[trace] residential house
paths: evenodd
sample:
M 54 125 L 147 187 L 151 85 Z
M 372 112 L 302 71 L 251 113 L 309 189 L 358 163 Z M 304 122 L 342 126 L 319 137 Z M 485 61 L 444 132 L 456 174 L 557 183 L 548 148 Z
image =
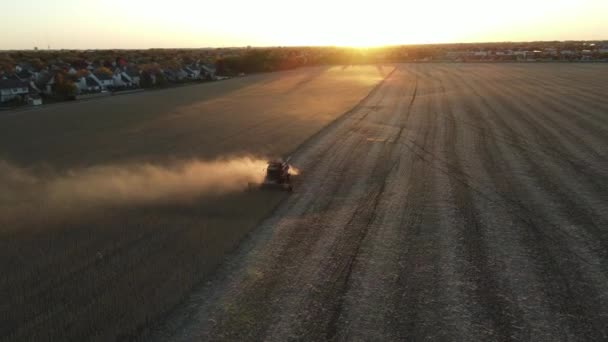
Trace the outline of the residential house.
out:
M 165 78 L 168 82 L 174 82 L 178 81 L 177 76 L 175 71 L 170 69 L 164 69 L 162 72 Z
M 69 64 L 64 62 L 59 61 L 54 63 L 53 62 L 50 66 L 50 69 L 54 71 L 60 71 L 67 72 L 73 67 Z
M 44 94 L 50 95 L 52 89 L 49 85 L 49 83 L 52 79 L 54 75 L 51 72 L 47 71 L 41 71 L 38 76 L 34 82 L 34 86 L 37 91 Z
M 114 83 L 114 79 L 113 74 L 99 73 L 91 73 L 90 76 L 92 78 L 98 83 L 100 84 L 103 90 L 111 89 L 115 86 Z
M 134 68 L 127 68 L 125 72 L 124 73 L 131 81 L 134 86 L 139 86 L 140 84 L 140 74 L 138 70 Z
M 27 82 L 29 83 L 34 78 L 34 74 L 30 71 L 26 69 L 21 68 L 21 70 L 15 73 L 16 78 L 21 81 Z
M 180 82 L 191 78 L 192 72 L 188 73 L 185 69 L 186 68 L 168 68 L 166 69 L 162 69 L 161 72 L 165 79 L 169 82 Z
M 140 76 L 138 71 L 134 69 L 130 69 L 125 67 L 118 67 L 114 69 L 113 77 L 114 79 L 114 87 L 139 87 Z
M 529 61 L 536 61 L 540 59 L 543 53 L 542 51 L 538 50 L 534 50 L 532 51 L 526 51 L 526 60 Z
M 45 79 L 44 84 L 42 92 L 47 95 L 53 95 L 54 91 L 55 78 L 55 74 L 54 73 L 50 73 L 47 79 L 45 76 Z
M 101 92 L 103 89 L 102 85 L 100 84 L 96 78 L 89 76 L 88 75 L 85 79 L 86 83 L 86 88 L 87 92 L 91 93 L 96 92 Z
M 102 91 L 102 85 L 94 78 L 90 75 L 83 76 L 74 81 L 76 87 L 79 94 L 96 93 Z
M 0 102 L 7 102 L 16 99 L 24 100 L 29 93 L 29 89 L 28 82 L 18 80 L 2 79 L 0 81 Z
M 183 68 L 183 71 L 185 71 L 188 79 L 195 80 L 199 79 L 201 72 L 201 70 L 197 67 L 194 65 L 190 65 L 192 66 L 187 66 Z
M 123 72 L 120 76 L 121 80 L 121 84 L 124 84 L 124 86 L 129 88 L 136 87 L 137 85 L 133 83 L 133 82 L 129 76 L 124 73 Z
M 214 80 L 216 76 L 216 69 L 213 67 L 208 65 L 202 64 L 201 67 L 201 78 L 202 78 L 210 80 Z
M 22 72 L 23 71 L 27 71 L 31 73 L 33 73 L 36 71 L 34 67 L 29 63 L 23 62 L 19 63 L 15 66 L 15 72 L 18 73 Z
M 116 88 L 123 88 L 130 87 L 131 83 L 129 79 L 124 77 L 123 76 L 123 71 L 119 68 L 115 68 L 112 76 L 113 78 L 113 86 Z
M 520 57 L 525 57 L 528 53 L 529 55 L 529 51 L 526 51 L 518 50 L 513 52 L 513 55 Z
M 74 80 L 74 84 L 77 90 L 77 94 L 79 94 L 83 93 L 87 91 L 86 76 L 83 76 L 79 77 Z
M 558 53 L 557 48 L 553 47 L 549 47 L 544 49 L 544 54 L 548 56 L 557 56 Z
M 15 73 L 8 73 L 3 76 L 3 79 L 7 79 L 12 80 L 21 81 L 16 75 Z
M 449 51 L 446 53 L 446 57 L 450 59 L 462 59 L 463 57 L 468 55 L 468 51 Z

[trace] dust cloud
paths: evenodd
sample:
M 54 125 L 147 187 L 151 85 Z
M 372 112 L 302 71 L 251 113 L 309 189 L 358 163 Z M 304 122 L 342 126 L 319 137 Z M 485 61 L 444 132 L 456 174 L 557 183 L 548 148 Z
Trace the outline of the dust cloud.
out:
M 47 171 L 43 172 L 34 172 L 0 161 L 0 224 L 25 220 L 36 216 L 63 215 L 91 209 L 155 203 L 168 203 L 191 200 L 206 196 L 215 196 L 246 189 L 249 183 L 259 182 L 263 179 L 266 164 L 265 160 L 251 157 L 241 157 L 230 159 L 211 161 L 201 161 L 197 160 L 178 162 L 165 166 L 149 164 L 115 165 L 97 166 L 59 173 Z

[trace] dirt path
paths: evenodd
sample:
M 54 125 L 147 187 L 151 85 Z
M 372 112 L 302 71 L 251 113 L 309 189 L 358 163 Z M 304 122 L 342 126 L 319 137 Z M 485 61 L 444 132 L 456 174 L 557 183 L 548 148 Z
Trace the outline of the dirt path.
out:
M 296 191 L 259 228 L 227 264 L 156 332 L 159 340 L 416 340 L 543 341 L 608 339 L 608 187 L 608 137 L 605 101 L 595 106 L 590 101 L 598 89 L 584 96 L 590 85 L 575 77 L 579 67 L 572 67 L 561 78 L 551 74 L 548 66 L 529 68 L 494 65 L 400 65 L 364 103 L 296 152 L 294 164 L 304 171 L 296 185 Z M 567 78 L 573 91 L 556 97 L 542 86 L 548 83 L 561 87 Z M 597 66 L 594 72 L 605 75 L 592 83 L 607 89 L 608 69 Z

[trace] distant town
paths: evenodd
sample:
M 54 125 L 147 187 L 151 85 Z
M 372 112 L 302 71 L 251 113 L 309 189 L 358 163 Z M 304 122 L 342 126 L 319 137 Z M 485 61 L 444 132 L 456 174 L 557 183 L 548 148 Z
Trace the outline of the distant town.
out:
M 0 51 L 0 109 L 39 105 L 57 102 L 107 96 L 191 83 L 216 81 L 249 73 L 287 70 L 305 66 L 411 62 L 431 63 L 436 62 L 517 62 L 528 63 L 551 62 L 608 62 L 608 41 L 559 42 L 412 45 L 375 48 L 316 47 L 216 48 L 192 49 L 106 50 L 62 50 L 38 49 L 15 51 Z

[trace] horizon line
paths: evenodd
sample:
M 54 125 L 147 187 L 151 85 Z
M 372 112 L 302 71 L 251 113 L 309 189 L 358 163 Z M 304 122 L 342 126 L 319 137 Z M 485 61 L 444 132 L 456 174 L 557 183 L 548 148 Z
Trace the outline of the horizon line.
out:
M 417 43 L 391 44 L 363 46 L 339 45 L 253 45 L 231 46 L 216 46 L 194 47 L 158 47 L 136 48 L 61 48 L 47 49 L 43 48 L 35 49 L 0 49 L 0 52 L 23 51 L 35 51 L 39 52 L 50 51 L 88 51 L 86 50 L 99 51 L 115 50 L 124 51 L 153 50 L 191 50 L 214 49 L 233 49 L 256 48 L 340 48 L 363 49 L 376 49 L 396 47 L 434 46 L 443 45 L 463 45 L 490 44 L 545 43 L 590 42 L 608 42 L 608 36 L 606 39 L 556 40 L 548 40 L 496 41 L 459 42 L 425 43 Z

